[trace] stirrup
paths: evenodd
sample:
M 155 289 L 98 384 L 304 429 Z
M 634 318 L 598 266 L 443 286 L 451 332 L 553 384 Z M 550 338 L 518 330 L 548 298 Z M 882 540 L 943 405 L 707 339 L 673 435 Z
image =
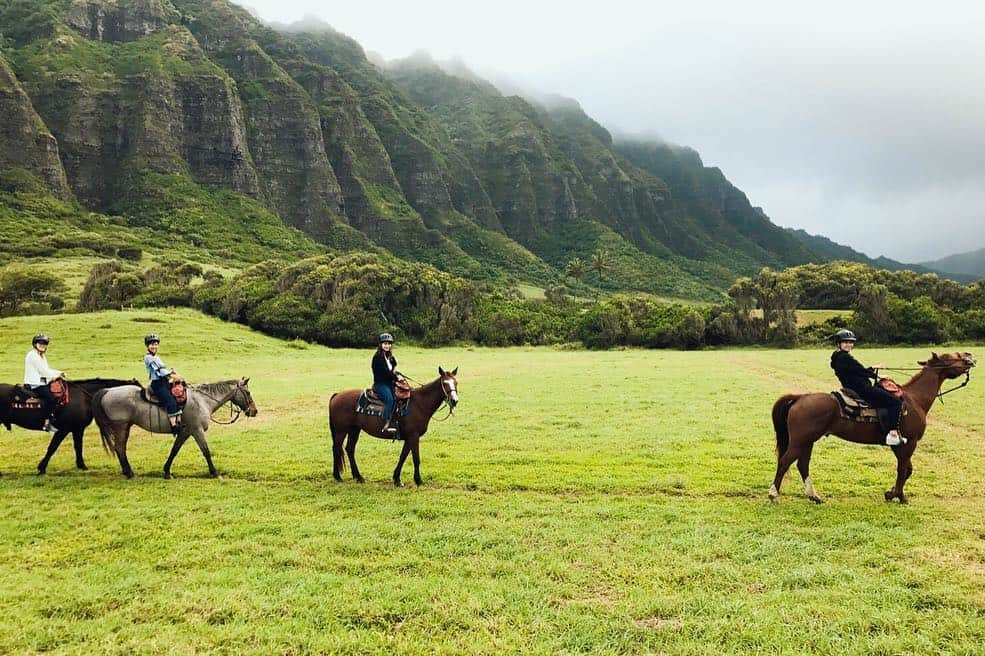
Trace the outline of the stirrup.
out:
M 897 432 L 895 434 L 892 431 L 886 434 L 885 440 L 885 444 L 889 446 L 897 446 L 902 445 L 907 443 L 907 439 Z

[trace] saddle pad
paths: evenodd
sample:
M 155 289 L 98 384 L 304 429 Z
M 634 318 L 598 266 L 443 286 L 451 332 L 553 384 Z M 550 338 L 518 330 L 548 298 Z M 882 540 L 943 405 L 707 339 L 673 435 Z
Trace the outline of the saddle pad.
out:
M 382 401 L 372 388 L 368 388 L 361 393 L 357 401 L 356 408 L 356 412 L 360 414 L 364 414 L 369 416 L 382 417 L 384 406 Z M 395 404 L 394 415 L 398 417 L 403 417 L 407 415 L 409 411 L 409 399 L 398 399 Z

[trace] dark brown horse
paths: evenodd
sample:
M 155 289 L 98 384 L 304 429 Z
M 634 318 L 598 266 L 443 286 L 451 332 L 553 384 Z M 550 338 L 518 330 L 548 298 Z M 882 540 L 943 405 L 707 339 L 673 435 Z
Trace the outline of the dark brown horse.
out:
M 419 441 L 427 430 L 432 417 L 443 403 L 449 404 L 449 415 L 458 402 L 457 368 L 449 372 L 439 367 L 439 378 L 413 390 L 408 414 L 399 420 L 399 434 L 404 443 L 399 459 L 393 474 L 393 481 L 396 486 L 402 486 L 400 478 L 402 467 L 408 455 L 412 455 L 414 470 L 414 482 L 419 486 L 423 484 L 420 472 Z M 365 480 L 360 474 L 355 458 L 355 449 L 361 429 L 374 437 L 389 439 L 393 438 L 382 432 L 383 422 L 382 418 L 355 412 L 361 389 L 352 389 L 333 394 L 329 403 L 329 420 L 333 443 L 333 475 L 336 480 L 342 481 L 341 473 L 345 468 L 343 445 L 344 440 L 354 479 L 361 483 Z
M 814 488 L 809 475 L 809 465 L 814 443 L 826 434 L 833 434 L 848 441 L 874 445 L 884 444 L 885 436 L 878 423 L 857 422 L 842 417 L 838 401 L 825 392 L 799 395 L 790 394 L 780 397 L 773 406 L 772 415 L 775 430 L 778 462 L 775 478 L 768 495 L 772 501 L 777 499 L 784 474 L 795 460 L 804 483 L 806 496 L 815 503 L 822 503 Z M 926 428 L 927 415 L 945 380 L 953 379 L 966 374 L 976 363 L 971 353 L 954 353 L 939 355 L 934 352 L 929 360 L 918 362 L 923 368 L 903 386 L 905 412 L 899 431 L 907 440 L 906 444 L 892 447 L 897 459 L 897 478 L 893 488 L 885 492 L 885 500 L 890 501 L 896 498 L 902 503 L 908 503 L 903 488 L 912 471 L 911 457 Z
M 51 438 L 46 454 L 38 465 L 38 475 L 44 474 L 50 460 L 68 434 L 72 432 L 75 451 L 77 469 L 88 470 L 83 458 L 83 436 L 85 428 L 93 421 L 92 399 L 96 392 L 102 389 L 135 384 L 136 380 L 123 380 L 95 378 L 68 382 L 69 394 L 69 403 L 56 412 L 56 425 L 58 429 Z M 38 408 L 11 408 L 15 391 L 15 385 L 0 384 L 0 422 L 10 431 L 12 424 L 34 430 L 41 430 L 44 424 L 44 418 Z

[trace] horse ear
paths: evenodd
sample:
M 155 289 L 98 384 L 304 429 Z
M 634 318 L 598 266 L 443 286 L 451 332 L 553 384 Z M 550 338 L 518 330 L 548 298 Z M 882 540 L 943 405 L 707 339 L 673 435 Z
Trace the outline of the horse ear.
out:
M 438 367 L 438 372 L 440 376 L 443 376 L 445 372 L 441 366 Z
M 242 384 L 246 385 L 247 383 L 248 385 L 250 378 L 248 377 L 246 377 L 242 379 Z
M 937 353 L 936 352 L 932 352 L 932 356 L 931 360 L 935 361 L 940 359 Z
M 922 361 L 917 361 L 917 364 L 923 366 L 924 366 L 928 363 L 927 362 L 926 360 Z
M 456 376 L 457 374 L 458 367 L 456 365 L 456 367 L 451 373 L 451 375 Z

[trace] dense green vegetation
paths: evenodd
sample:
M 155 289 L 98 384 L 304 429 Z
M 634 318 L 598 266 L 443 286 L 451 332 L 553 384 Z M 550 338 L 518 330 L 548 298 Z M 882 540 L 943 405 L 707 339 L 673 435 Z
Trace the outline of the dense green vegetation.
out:
M 434 423 L 422 443 L 423 488 L 394 489 L 389 480 L 400 446 L 363 436 L 357 454 L 366 485 L 332 481 L 325 407 L 332 391 L 368 385 L 370 350 L 335 349 L 278 340 L 189 311 L 142 311 L 0 319 L 0 381 L 16 379 L 31 335 L 41 327 L 52 335 L 51 362 L 77 376 L 142 377 L 143 334 L 162 334 L 162 356 L 195 383 L 248 375 L 260 415 L 209 430 L 210 447 L 224 480 L 210 480 L 194 443 L 187 444 L 174 465 L 175 481 L 161 478 L 171 439 L 135 431 L 128 449 L 138 477 L 127 482 L 91 432 L 85 438 L 88 472 L 76 471 L 69 444 L 63 445 L 43 479 L 33 473 L 49 437 L 16 428 L 0 436 L 0 652 L 70 654 L 219 653 L 728 654 L 977 654 L 985 638 L 983 481 L 985 417 L 976 383 L 935 406 L 915 457 L 908 507 L 882 502 L 896 471 L 890 450 L 824 438 L 815 449 L 811 476 L 826 505 L 809 504 L 795 473 L 787 479 L 778 506 L 765 500 L 775 466 L 769 408 L 776 396 L 791 391 L 826 390 L 835 385 L 823 350 L 640 351 L 595 353 L 544 348 L 419 349 L 397 342 L 401 368 L 420 380 L 432 380 L 438 366 L 459 367 L 461 401 L 453 419 Z M 865 357 L 905 366 L 928 356 L 928 348 L 864 349 Z

